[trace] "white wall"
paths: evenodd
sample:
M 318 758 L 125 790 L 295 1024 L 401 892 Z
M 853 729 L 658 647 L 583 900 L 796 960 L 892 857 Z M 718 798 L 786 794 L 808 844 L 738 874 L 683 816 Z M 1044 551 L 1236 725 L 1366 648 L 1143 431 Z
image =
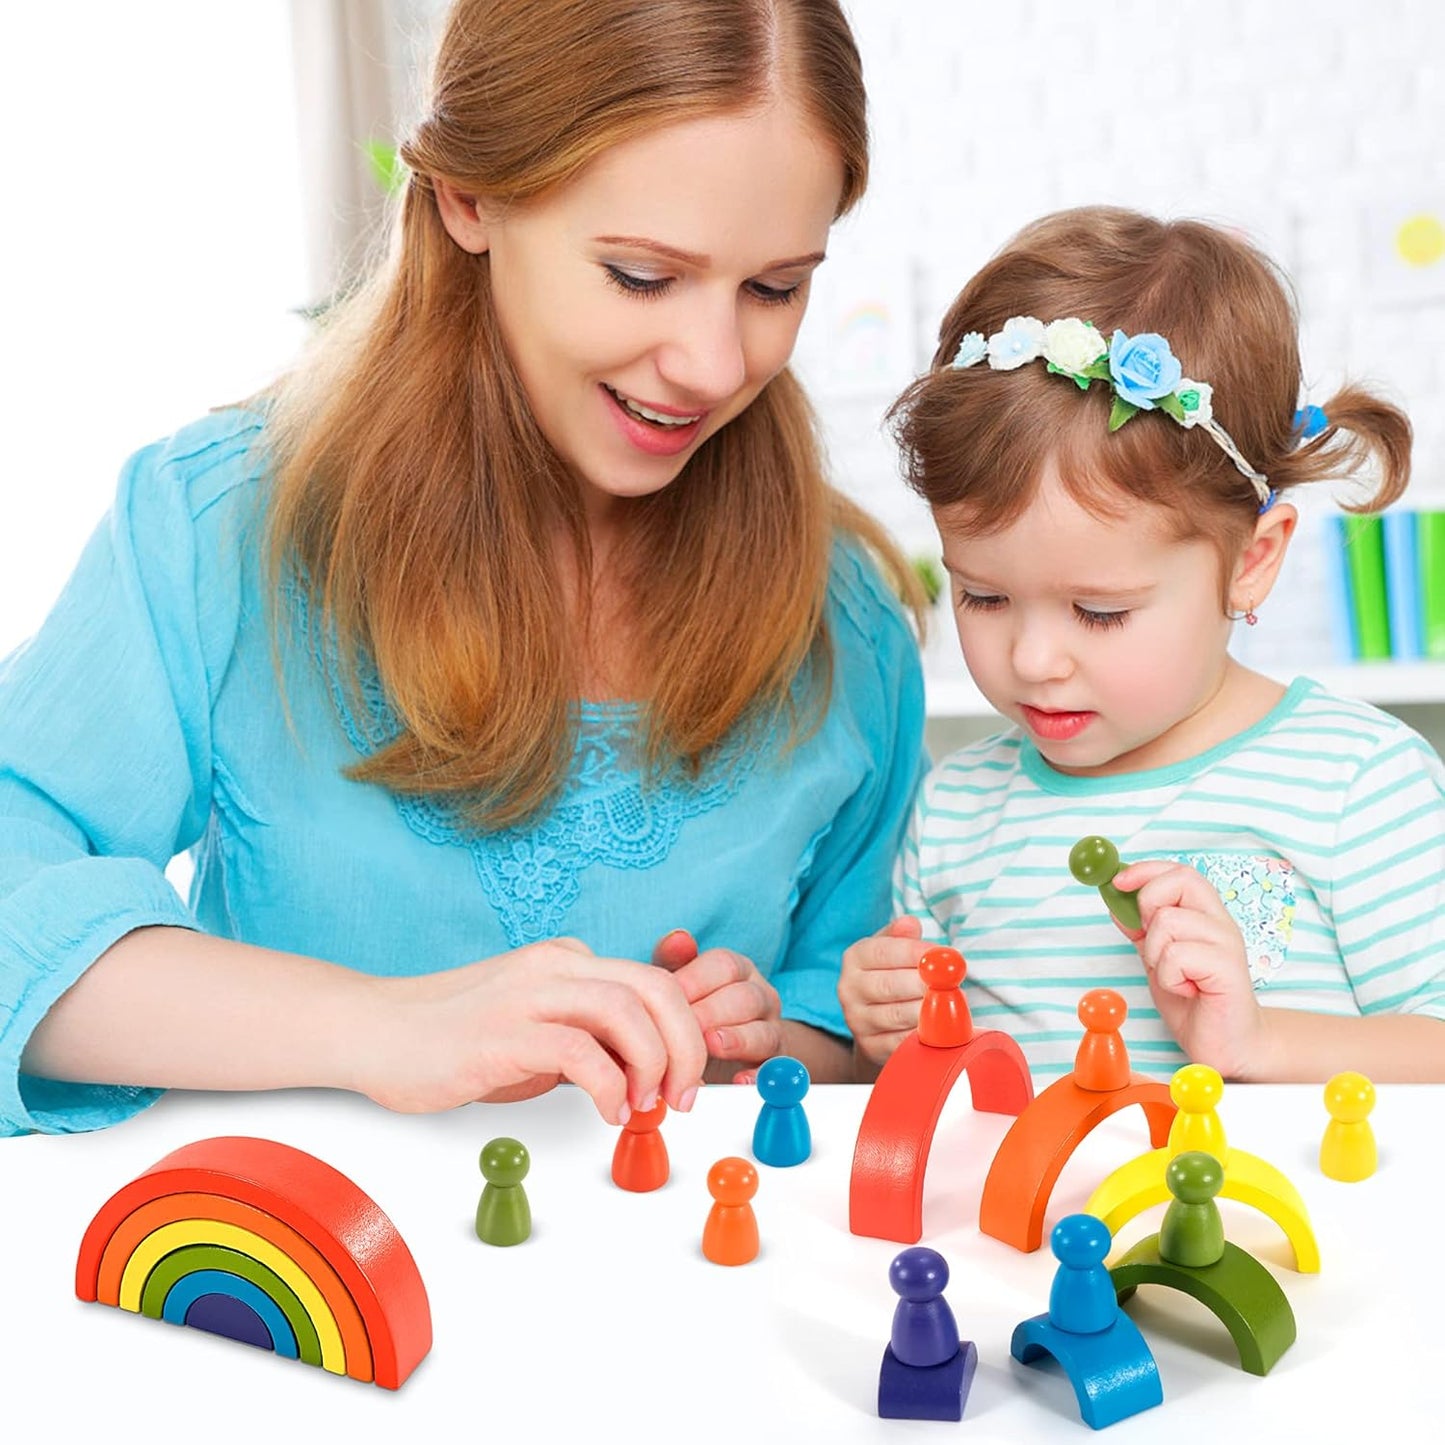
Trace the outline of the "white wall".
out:
M 0 133 L 6 145 L 4 224 L 0 228 L 0 407 L 5 425 L 0 467 L 0 655 L 35 629 L 54 599 L 81 547 L 111 499 L 120 465 L 130 452 L 216 405 L 251 393 L 287 362 L 305 329 L 294 309 L 307 302 L 299 215 L 289 11 L 286 0 L 85 0 L 0 6 Z

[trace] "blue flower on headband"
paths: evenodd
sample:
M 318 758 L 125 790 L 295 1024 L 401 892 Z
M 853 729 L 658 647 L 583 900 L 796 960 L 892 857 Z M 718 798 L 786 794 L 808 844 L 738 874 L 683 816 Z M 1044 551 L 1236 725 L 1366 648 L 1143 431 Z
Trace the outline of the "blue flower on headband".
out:
M 1141 333 L 1131 338 L 1116 328 L 1109 347 L 1109 367 L 1116 395 L 1132 406 L 1145 410 L 1152 410 L 1156 400 L 1172 393 L 1182 379 L 1182 365 L 1172 353 L 1166 339 L 1155 333 Z
M 1329 424 L 1325 411 L 1317 405 L 1309 405 L 1296 411 L 1294 418 L 1294 428 L 1303 441 L 1309 441 L 1326 429 Z
M 981 332 L 970 331 L 962 337 L 951 365 L 956 368 L 967 368 L 984 359 L 987 352 L 987 340 Z

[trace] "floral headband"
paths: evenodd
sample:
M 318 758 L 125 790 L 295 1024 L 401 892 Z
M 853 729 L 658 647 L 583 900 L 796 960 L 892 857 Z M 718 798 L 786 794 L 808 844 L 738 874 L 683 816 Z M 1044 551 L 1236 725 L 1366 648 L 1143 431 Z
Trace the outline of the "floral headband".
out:
M 1104 380 L 1114 392 L 1108 431 L 1114 432 L 1142 410 L 1160 410 L 1185 429 L 1200 426 L 1255 488 L 1262 513 L 1272 505 L 1276 496 L 1266 476 L 1249 465 L 1230 436 L 1212 414 L 1212 386 L 1186 378 L 1166 339 L 1156 333 L 1141 333 L 1131 337 L 1116 328 L 1110 342 L 1090 323 L 1071 317 L 1045 324 L 1032 316 L 1015 316 L 987 340 L 980 331 L 964 334 L 951 366 L 966 369 L 985 359 L 993 370 L 1012 370 L 1042 357 L 1050 372 L 1070 378 L 1083 391 L 1095 380 Z

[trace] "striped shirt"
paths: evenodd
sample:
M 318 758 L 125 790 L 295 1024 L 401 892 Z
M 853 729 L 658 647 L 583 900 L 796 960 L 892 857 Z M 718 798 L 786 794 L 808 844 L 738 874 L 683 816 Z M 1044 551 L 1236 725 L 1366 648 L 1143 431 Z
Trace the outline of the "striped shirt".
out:
M 1412 1012 L 1445 1019 L 1445 767 L 1429 744 L 1405 724 L 1367 704 L 1331 695 L 1310 679 L 1297 679 L 1267 717 L 1227 742 L 1183 763 L 1128 775 L 1083 778 L 1056 772 L 1017 727 L 964 748 L 934 767 L 920 792 L 894 875 L 894 910 L 920 918 L 925 939 L 958 947 L 969 963 L 965 989 L 979 1028 L 1003 1028 L 1019 1041 L 1036 1075 L 1055 1076 L 1071 1071 L 1079 1037 L 1078 1002 L 1085 991 L 1105 985 L 1120 992 L 1130 1008 L 1123 1032 L 1136 1071 L 1165 1078 L 1187 1060 L 1154 1008 L 1138 953 L 1111 922 L 1096 889 L 1077 883 L 1068 870 L 1068 851 L 1083 836 L 1100 833 L 1114 841 L 1126 863 L 1163 858 L 1190 863 L 1215 885 L 1244 936 L 1254 988 L 1264 1004 L 1342 1015 Z

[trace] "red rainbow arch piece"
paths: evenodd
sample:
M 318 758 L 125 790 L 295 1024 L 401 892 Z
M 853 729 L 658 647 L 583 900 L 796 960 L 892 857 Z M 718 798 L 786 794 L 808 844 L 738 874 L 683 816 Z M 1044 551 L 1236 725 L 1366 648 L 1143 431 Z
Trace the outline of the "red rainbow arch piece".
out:
M 429 1351 L 432 1337 L 428 1297 L 414 1259 L 392 1222 L 356 1184 L 320 1159 L 287 1145 L 261 1138 L 221 1137 L 198 1141 L 175 1150 L 115 1193 L 98 1211 L 82 1239 L 76 1266 L 76 1296 L 242 1339 L 352 1378 L 396 1390 Z

